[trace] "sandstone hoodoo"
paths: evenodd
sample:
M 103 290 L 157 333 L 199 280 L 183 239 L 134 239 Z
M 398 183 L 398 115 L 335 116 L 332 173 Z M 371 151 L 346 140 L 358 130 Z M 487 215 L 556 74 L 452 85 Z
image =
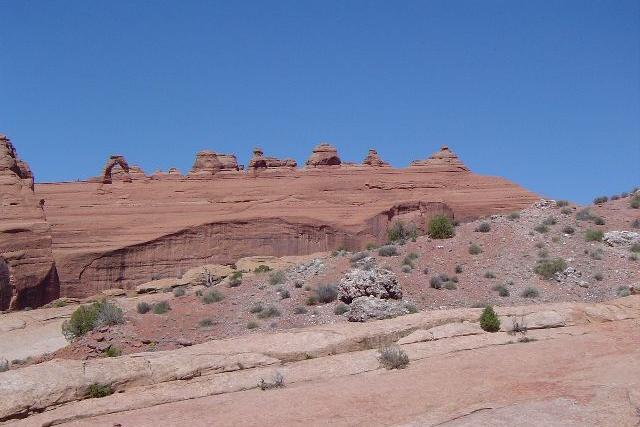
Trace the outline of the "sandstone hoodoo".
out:
M 336 166 L 342 164 L 341 160 L 338 155 L 335 147 L 327 143 L 321 143 L 314 148 L 311 157 L 306 161 L 306 165 L 310 167 L 327 166 Z
M 229 171 L 239 171 L 243 168 L 238 164 L 236 156 L 233 154 L 219 154 L 218 152 L 217 156 L 222 165 L 222 170 Z
M 281 167 L 293 168 L 297 167 L 297 163 L 295 160 L 286 158 L 284 159 L 280 159 L 273 157 L 265 156 L 262 148 L 254 148 L 252 157 L 249 162 L 248 169 L 253 170 L 265 169 L 274 168 L 283 168 Z
M 210 176 L 215 174 L 224 168 L 224 167 L 218 156 L 215 152 L 208 150 L 204 150 L 197 153 L 195 161 L 189 174 L 191 176 Z
M 363 164 L 366 165 L 377 167 L 389 167 L 389 164 L 381 159 L 379 155 L 375 149 L 369 149 L 368 153 L 364 160 L 363 159 Z
M 452 151 L 446 146 L 442 146 L 438 152 L 434 153 L 426 160 L 416 160 L 410 163 L 410 167 L 428 167 L 432 169 L 455 171 L 470 171 L 453 151 Z
M 47 223 L 40 203 L 33 193 L 33 177 L 26 163 L 18 160 L 14 147 L 6 136 L 0 134 L 0 310 L 39 306 L 59 296 L 59 283 L 51 249 L 51 230 Z

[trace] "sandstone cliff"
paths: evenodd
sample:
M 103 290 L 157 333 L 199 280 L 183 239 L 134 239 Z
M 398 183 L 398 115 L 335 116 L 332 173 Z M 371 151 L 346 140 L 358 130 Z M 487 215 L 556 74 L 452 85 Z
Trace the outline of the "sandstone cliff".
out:
M 33 176 L 26 163 L 18 160 L 14 147 L 6 136 L 0 134 L 0 310 L 39 306 L 59 296 L 59 285 L 56 269 L 51 250 L 51 230 L 45 219 L 41 204 L 35 196 L 33 190 Z

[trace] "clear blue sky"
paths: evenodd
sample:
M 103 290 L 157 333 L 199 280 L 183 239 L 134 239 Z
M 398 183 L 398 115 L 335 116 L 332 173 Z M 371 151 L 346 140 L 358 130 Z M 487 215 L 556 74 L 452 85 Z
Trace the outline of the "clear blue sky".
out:
M 198 149 L 235 152 L 245 164 L 253 146 L 262 146 L 269 155 L 290 156 L 303 163 L 316 143 L 327 140 L 337 146 L 344 161 L 360 161 L 371 146 L 395 166 L 405 166 L 413 159 L 425 157 L 443 144 L 449 145 L 477 173 L 503 176 L 546 196 L 585 202 L 597 195 L 618 193 L 640 184 L 640 1 L 592 1 L 426 1 L 178 1 L 0 0 L 0 132 L 11 137 L 22 157 L 30 163 L 38 181 L 72 180 L 97 175 L 109 153 L 120 153 L 149 172 L 176 166 L 186 173 Z

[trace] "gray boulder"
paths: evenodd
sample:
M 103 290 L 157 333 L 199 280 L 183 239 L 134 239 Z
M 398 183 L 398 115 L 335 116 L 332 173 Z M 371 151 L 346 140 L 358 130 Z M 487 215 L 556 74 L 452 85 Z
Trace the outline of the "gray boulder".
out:
M 395 274 L 391 271 L 375 266 L 368 268 L 356 268 L 346 273 L 338 285 L 338 298 L 345 303 L 350 303 L 358 297 L 371 296 L 381 299 L 402 299 L 402 292 Z
M 614 247 L 625 246 L 630 246 L 634 244 L 640 244 L 640 233 L 636 232 L 628 231 L 610 231 L 605 233 L 603 237 L 603 241 L 610 246 Z
M 379 320 L 391 318 L 415 312 L 415 308 L 405 301 L 401 300 L 387 300 L 381 299 L 371 296 L 363 296 L 354 299 L 350 306 L 350 310 L 347 315 L 349 321 L 356 322 L 365 322 L 371 320 Z

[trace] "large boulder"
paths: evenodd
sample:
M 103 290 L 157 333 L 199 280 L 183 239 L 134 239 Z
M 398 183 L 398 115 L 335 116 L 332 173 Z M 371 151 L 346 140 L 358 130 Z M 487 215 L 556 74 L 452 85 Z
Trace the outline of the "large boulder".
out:
M 325 143 L 321 143 L 314 148 L 311 157 L 306 161 L 306 165 L 311 167 L 324 166 L 332 166 L 339 165 L 342 163 L 338 155 L 335 147 L 329 144 Z
M 353 269 L 345 274 L 338 286 L 338 298 L 345 303 L 350 303 L 357 298 L 364 296 L 370 296 L 381 299 L 402 299 L 402 292 L 395 275 L 392 271 L 376 266 L 370 266 L 366 269 L 358 268 Z
M 603 242 L 610 246 L 614 247 L 625 246 L 630 246 L 634 244 L 640 244 L 640 233 L 636 232 L 628 231 L 611 231 L 604 233 Z
M 349 307 L 350 309 L 347 315 L 349 321 L 354 322 L 365 322 L 371 320 L 379 320 L 391 318 L 415 312 L 411 305 L 404 301 L 400 300 L 394 300 L 382 299 L 371 296 L 361 296 L 353 300 Z
M 0 310 L 40 306 L 59 297 L 59 285 L 57 272 L 51 249 L 52 240 L 50 226 L 46 221 L 42 207 L 44 200 L 38 201 L 33 193 L 33 176 L 26 163 L 19 161 L 14 147 L 7 137 L 0 134 Z

